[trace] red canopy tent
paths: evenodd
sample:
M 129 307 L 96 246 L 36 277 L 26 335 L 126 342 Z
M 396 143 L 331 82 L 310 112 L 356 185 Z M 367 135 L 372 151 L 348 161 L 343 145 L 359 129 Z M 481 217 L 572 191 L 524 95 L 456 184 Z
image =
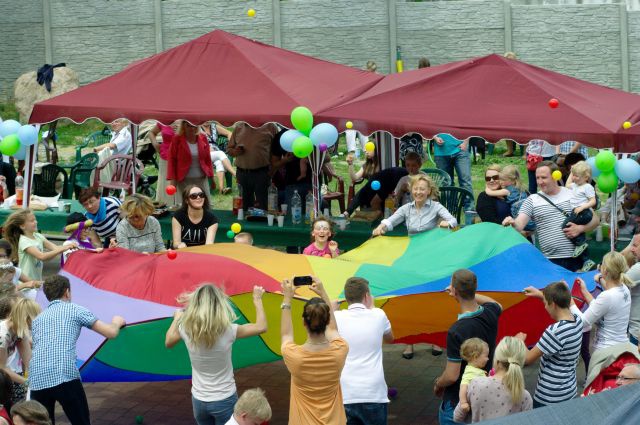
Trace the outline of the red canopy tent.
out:
M 90 118 L 98 118 L 105 122 L 110 122 L 118 118 L 126 118 L 137 124 L 147 119 L 155 119 L 167 124 L 181 118 L 196 124 L 212 119 L 227 125 L 241 120 L 257 126 L 270 121 L 289 123 L 290 112 L 295 106 L 303 105 L 315 111 L 329 108 L 359 95 L 379 81 L 384 76 L 314 58 L 268 45 L 218 30 L 215 30 L 198 38 L 161 53 L 133 63 L 119 73 L 35 105 L 29 121 L 42 124 L 66 117 L 78 123 Z
M 379 130 L 385 130 L 398 137 L 411 132 L 418 132 L 427 138 L 443 131 L 460 137 L 479 136 L 495 140 L 506 138 L 525 143 L 532 139 L 543 139 L 555 144 L 568 140 L 575 140 L 592 147 L 614 147 L 617 152 L 637 152 L 640 148 L 640 96 L 591 83 L 496 55 L 461 61 L 419 70 L 389 75 L 366 92 L 341 105 L 316 113 L 317 120 L 331 122 L 342 128 L 347 120 L 352 121 L 357 129 L 366 134 Z M 555 109 L 550 108 L 548 103 L 551 98 L 559 99 L 559 106 Z M 625 131 L 621 126 L 627 120 L 635 125 Z

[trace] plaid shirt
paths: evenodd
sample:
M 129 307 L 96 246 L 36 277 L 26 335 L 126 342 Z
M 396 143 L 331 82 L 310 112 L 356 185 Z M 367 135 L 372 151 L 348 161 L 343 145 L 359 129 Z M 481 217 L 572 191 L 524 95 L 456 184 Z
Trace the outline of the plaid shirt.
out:
M 81 378 L 76 362 L 76 345 L 82 327 L 91 328 L 98 319 L 87 309 L 71 302 L 55 300 L 33 321 L 32 332 L 33 344 L 32 357 L 29 369 L 29 381 L 31 390 L 41 390 L 54 387 L 63 383 Z
M 559 149 L 561 154 L 568 154 L 578 142 L 574 141 L 565 141 L 560 145 Z M 585 160 L 589 158 L 588 148 L 586 146 L 582 145 L 581 145 L 576 152 L 582 154 L 585 159 Z

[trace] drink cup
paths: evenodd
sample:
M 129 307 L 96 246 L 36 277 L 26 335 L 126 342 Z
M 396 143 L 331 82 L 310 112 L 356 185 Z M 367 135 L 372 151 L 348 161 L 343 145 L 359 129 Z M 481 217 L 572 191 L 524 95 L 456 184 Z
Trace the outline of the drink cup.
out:
M 23 205 L 24 189 L 20 188 L 16 188 L 15 193 L 16 191 L 16 205 L 21 206 Z
M 274 215 L 272 214 L 268 214 L 267 217 L 268 226 L 273 226 L 274 222 Z
M 238 210 L 237 219 L 239 220 L 243 220 L 244 218 L 244 212 L 243 208 L 239 208 Z
M 60 212 L 64 212 L 64 209 L 65 205 L 63 201 L 58 201 L 58 211 Z
M 282 215 L 279 215 L 277 218 L 278 227 L 283 227 L 284 225 L 284 218 L 286 218 Z
M 282 211 L 283 215 L 286 215 L 287 213 L 288 205 L 286 204 L 282 204 L 281 207 L 281 213 Z

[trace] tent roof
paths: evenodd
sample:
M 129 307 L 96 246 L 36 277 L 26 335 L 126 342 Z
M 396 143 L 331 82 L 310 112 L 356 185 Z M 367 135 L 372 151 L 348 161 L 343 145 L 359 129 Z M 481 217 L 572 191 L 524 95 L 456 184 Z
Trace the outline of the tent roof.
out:
M 323 111 L 317 118 L 342 125 L 346 120 L 352 120 L 356 129 L 368 134 L 378 130 L 385 130 L 397 136 L 416 131 L 427 137 L 442 132 L 448 132 L 459 137 L 480 136 L 493 140 L 508 138 L 524 143 L 532 139 L 543 139 L 553 143 L 576 140 L 593 147 L 614 147 L 619 151 L 640 151 L 640 123 L 627 130 L 622 129 L 623 122 L 629 121 L 635 124 L 640 120 L 640 96 L 591 83 L 497 55 L 450 63 L 429 68 L 389 75 L 368 91 L 342 105 Z M 551 98 L 559 99 L 559 108 L 551 109 L 548 104 Z
M 46 123 L 61 118 L 67 118 L 79 123 L 91 118 L 98 118 L 105 122 L 124 117 L 137 124 L 149 118 L 169 123 L 177 119 L 186 119 L 195 124 L 214 119 L 224 124 L 244 121 L 257 126 L 269 121 L 288 123 L 291 109 L 302 104 L 314 112 L 339 104 L 360 94 L 380 80 L 383 76 L 306 56 L 251 40 L 219 30 L 215 30 L 198 38 L 164 52 L 133 63 L 118 73 L 59 96 L 36 104 L 30 118 L 30 123 Z

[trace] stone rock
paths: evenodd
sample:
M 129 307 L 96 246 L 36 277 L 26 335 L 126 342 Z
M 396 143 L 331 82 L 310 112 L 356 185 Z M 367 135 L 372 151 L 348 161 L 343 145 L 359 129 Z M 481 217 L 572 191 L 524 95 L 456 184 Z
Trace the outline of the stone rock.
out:
M 20 121 L 25 124 L 30 117 L 34 104 L 70 91 L 79 87 L 79 79 L 77 73 L 69 67 L 59 67 L 54 69 L 54 75 L 51 86 L 51 92 L 47 91 L 44 85 L 39 85 L 37 81 L 37 71 L 28 72 L 17 78 L 14 84 L 14 91 L 15 105 L 20 115 Z

